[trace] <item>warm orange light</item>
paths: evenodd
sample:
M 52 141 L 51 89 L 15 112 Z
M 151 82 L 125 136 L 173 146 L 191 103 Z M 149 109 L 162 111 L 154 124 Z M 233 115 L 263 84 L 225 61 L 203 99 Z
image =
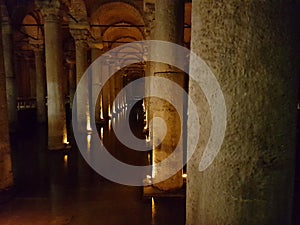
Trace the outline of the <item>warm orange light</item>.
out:
M 103 140 L 103 137 L 104 131 L 103 127 L 101 127 L 100 134 L 100 139 Z
M 68 162 L 68 155 L 64 155 L 64 163 L 67 164 Z
M 150 224 L 154 224 L 154 222 L 156 214 L 156 210 L 155 201 L 153 197 L 151 198 L 152 202 L 152 205 L 151 203 L 152 207 L 151 206 L 152 210 L 152 223 Z
M 87 115 L 87 123 L 86 128 L 88 132 L 92 131 L 90 117 L 89 113 L 87 113 L 86 117 Z
M 187 174 L 182 174 L 183 179 L 184 178 L 187 178 Z
M 109 132 L 111 129 L 111 120 L 109 120 L 108 125 Z
M 103 119 L 104 118 L 103 115 L 103 103 L 102 94 L 100 97 L 100 110 L 101 108 L 100 113 L 100 118 Z
M 63 144 L 69 145 L 67 144 L 69 144 L 67 136 L 67 131 L 68 130 L 64 129 L 63 136 Z
M 109 103 L 108 108 L 108 113 L 110 117 L 112 116 L 111 112 L 111 108 Z
M 89 133 L 87 136 L 87 150 L 90 151 L 91 147 L 91 136 Z

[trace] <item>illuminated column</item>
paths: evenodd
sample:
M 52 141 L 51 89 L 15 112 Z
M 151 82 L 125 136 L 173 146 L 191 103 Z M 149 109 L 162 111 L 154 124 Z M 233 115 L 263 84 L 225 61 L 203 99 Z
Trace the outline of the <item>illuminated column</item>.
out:
M 11 27 L 7 10 L 5 5 L 1 5 L 1 11 L 2 19 L 1 23 L 2 27 L 2 38 L 3 48 L 4 62 L 4 66 L 6 78 L 6 88 L 7 98 L 8 116 L 10 131 L 14 131 L 16 129 L 17 121 L 17 91 L 16 80 L 13 62 L 14 61 L 13 57 L 12 40 L 12 34 Z
M 109 80 L 109 84 L 110 88 L 109 90 L 110 96 L 110 110 L 111 116 L 114 116 L 115 112 L 115 106 L 114 102 L 115 98 L 115 76 L 111 76 Z M 110 61 L 108 65 L 109 71 L 111 71 L 111 67 L 114 66 Z
M 1 104 L 0 116 L 0 159 L 0 202 L 5 201 L 8 196 L 8 194 L 13 185 L 13 180 L 12 167 L 10 151 L 9 129 L 8 118 L 7 102 L 6 89 L 6 79 L 5 74 L 2 44 L 2 34 L 0 37 L 0 95 L 0 106 Z
M 102 93 L 99 93 L 99 94 L 95 108 L 95 119 L 97 123 L 101 122 L 102 116 L 103 118 L 102 105 Z M 91 49 L 91 54 L 92 62 L 94 62 L 97 58 L 101 56 L 102 53 L 100 49 L 94 48 Z M 93 85 L 102 85 L 102 82 L 100 73 L 98 74 L 93 74 L 98 70 L 94 70 L 92 71 L 93 75 L 93 78 L 95 78 L 95 80 L 93 80 Z M 94 87 L 91 88 L 94 90 Z
M 105 120 L 107 120 L 109 119 L 111 115 L 110 114 L 110 91 L 111 87 L 110 86 L 110 82 L 108 81 L 104 84 L 102 93 L 103 99 L 102 97 L 103 103 L 102 101 L 103 109 L 103 116 Z M 104 74 L 105 71 L 108 75 L 109 71 L 109 64 L 105 64 L 101 69 Z
M 78 84 L 84 73 L 88 67 L 88 50 L 89 50 L 87 42 L 89 33 L 89 29 L 88 24 L 69 24 L 70 31 L 75 41 L 76 47 L 76 84 Z M 77 90 L 77 114 L 78 128 L 80 131 L 84 131 L 91 130 L 90 120 L 89 101 L 88 97 L 91 90 L 89 86 L 84 89 L 85 93 L 82 93 Z M 82 124 L 82 119 L 86 119 L 87 124 Z M 81 108 L 84 107 L 84 110 Z
M 34 53 L 35 57 L 36 78 L 36 90 L 37 110 L 37 121 L 40 123 L 45 123 L 47 119 L 46 110 L 45 100 L 46 94 L 46 77 L 44 63 L 44 50 L 43 45 L 35 45 L 33 48 Z
M 145 4 L 144 3 L 145 23 L 145 28 L 144 32 L 147 40 L 151 40 L 154 39 L 154 31 L 155 11 L 155 2 L 154 4 L 152 0 L 144 0 Z M 145 98 L 144 102 L 145 106 L 146 124 L 144 128 L 147 133 L 149 129 L 149 119 L 151 119 L 150 103 L 149 98 Z M 149 61 L 146 62 L 145 73 L 145 77 L 151 76 L 153 73 L 153 63 Z M 147 79 L 145 82 L 145 91 L 146 95 L 150 93 L 150 81 L 149 83 Z M 149 55 L 149 49 L 144 49 L 147 55 L 148 53 Z
M 289 17 L 282 9 L 285 5 L 274 1 L 259 2 L 254 0 L 243 2 L 237 0 L 223 1 L 212 1 L 194 0 L 192 11 L 192 37 L 191 48 L 193 52 L 202 57 L 210 67 L 218 81 L 225 97 L 227 112 L 227 125 L 225 137 L 221 148 L 211 165 L 206 169 L 199 171 L 199 163 L 208 140 L 211 124 L 210 112 L 211 108 L 207 105 L 206 98 L 194 82 L 190 83 L 189 93 L 201 113 L 200 120 L 200 138 L 196 151 L 188 164 L 187 207 L 187 225 L 201 224 L 210 225 L 241 225 L 274 225 L 291 224 L 291 213 L 293 197 L 294 167 L 296 136 L 297 112 L 296 106 L 298 85 L 296 68 L 297 62 L 292 50 L 293 42 L 291 30 L 287 29 Z M 191 62 L 190 67 L 194 77 L 200 77 L 201 73 L 193 69 L 197 66 L 197 62 Z M 188 133 L 188 144 L 194 140 L 193 133 Z M 188 126 L 192 125 L 195 121 L 189 121 Z
M 150 110 L 153 117 L 159 117 L 163 119 L 167 127 L 166 135 L 162 141 L 160 138 L 161 122 L 154 122 L 150 128 L 150 136 L 153 142 L 153 160 L 155 164 L 163 160 L 175 150 L 176 146 L 180 149 L 180 153 L 176 155 L 175 159 L 169 164 L 170 168 L 175 166 L 179 168 L 183 168 L 183 144 L 180 138 L 183 131 L 182 121 L 178 115 L 183 115 L 183 96 L 180 98 L 175 100 L 179 103 L 180 107 L 177 112 L 170 103 L 164 100 L 157 98 L 150 98 Z M 178 44 L 182 44 L 183 40 L 184 18 L 184 0 L 176 0 L 172 1 L 168 0 L 160 0 L 155 2 L 155 18 L 154 39 L 171 42 Z M 166 78 L 172 81 L 182 87 L 184 87 L 184 74 L 173 67 L 162 63 L 153 63 L 153 69 L 149 70 L 156 76 Z M 168 179 L 152 186 L 165 191 L 179 189 L 183 186 L 182 170 L 180 170 Z M 168 168 L 154 167 L 152 176 L 153 176 L 154 181 L 162 176 L 169 173 Z M 166 84 L 164 94 L 166 89 L 170 99 L 174 98 L 174 92 L 173 87 Z M 150 94 L 152 89 L 157 89 L 156 84 L 151 82 L 150 87 Z M 150 53 L 160 52 L 162 49 L 150 49 Z M 170 58 L 176 57 L 172 51 L 168 52 Z
M 47 91 L 47 98 L 48 120 L 48 148 L 51 150 L 57 150 L 65 148 L 65 143 L 67 142 L 66 121 L 66 117 L 64 99 L 62 83 L 63 69 L 62 50 L 61 33 L 61 29 L 60 20 L 58 16 L 59 9 L 60 5 L 59 1 L 53 1 L 47 4 L 48 3 L 37 2 L 40 7 L 41 5 L 41 11 L 44 17 L 45 22 L 44 26 L 45 38 L 45 49 L 46 69 Z
M 121 84 L 121 73 L 124 71 L 120 70 L 116 73 L 115 82 L 115 95 L 117 96 L 120 90 L 122 89 Z M 120 100 L 122 99 L 117 99 L 116 102 L 115 106 L 116 112 L 120 112 L 119 111 L 121 108 L 120 104 L 121 102 Z

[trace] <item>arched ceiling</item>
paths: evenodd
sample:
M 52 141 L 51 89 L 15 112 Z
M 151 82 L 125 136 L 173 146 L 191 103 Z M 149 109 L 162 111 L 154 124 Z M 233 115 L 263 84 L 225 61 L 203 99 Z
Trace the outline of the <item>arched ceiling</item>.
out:
M 138 9 L 131 5 L 123 2 L 111 2 L 102 5 L 91 15 L 90 22 L 92 25 L 92 35 L 97 39 L 101 38 L 102 35 L 104 41 L 112 42 L 123 37 L 129 37 L 135 40 L 140 40 L 144 39 L 141 27 L 145 26 L 143 18 Z
M 29 35 L 29 39 L 30 38 L 34 40 L 42 40 L 43 38 L 42 30 L 41 30 L 40 26 L 35 26 L 33 25 L 38 25 L 39 23 L 35 17 L 32 16 L 34 15 L 26 15 L 23 20 L 24 28 L 25 33 Z
M 139 40 L 143 40 L 143 35 L 139 28 L 135 27 L 122 27 L 122 25 L 131 25 L 129 24 L 117 23 L 119 24 L 115 24 L 117 27 L 110 27 L 105 30 L 103 34 L 103 41 L 115 41 L 123 37 L 130 37 L 135 40 L 137 41 Z M 121 27 L 118 27 L 119 25 Z

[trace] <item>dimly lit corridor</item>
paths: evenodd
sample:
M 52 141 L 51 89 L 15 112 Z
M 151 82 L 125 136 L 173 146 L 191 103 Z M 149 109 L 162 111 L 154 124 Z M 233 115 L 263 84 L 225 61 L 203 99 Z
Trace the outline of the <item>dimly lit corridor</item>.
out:
M 300 225 L 300 219 L 300 58 L 300 0 L 246 0 L 5 0 L 0 0 L 0 225 Z
M 47 151 L 47 142 L 46 127 L 37 124 L 31 120 L 33 113 L 25 112 L 26 116 L 19 133 L 12 136 L 12 152 L 14 165 L 15 185 L 16 189 L 12 199 L 0 205 L 0 225 L 42 225 L 46 224 L 53 225 L 80 225 L 84 224 L 95 225 L 103 224 L 112 225 L 138 225 L 145 224 L 168 225 L 183 225 L 185 220 L 185 198 L 156 198 L 152 200 L 143 197 L 142 187 L 130 187 L 111 182 L 94 172 L 86 163 L 77 149 L 73 147 L 65 151 Z M 142 164 L 147 163 L 147 153 L 137 153 L 129 150 L 116 141 L 113 132 L 109 130 L 109 126 L 105 125 L 103 129 L 103 142 L 114 156 L 131 163 Z M 136 134 L 142 135 L 141 124 L 134 124 Z M 73 139 L 71 141 L 72 146 L 76 146 Z M 25 116 L 22 111 L 20 117 Z

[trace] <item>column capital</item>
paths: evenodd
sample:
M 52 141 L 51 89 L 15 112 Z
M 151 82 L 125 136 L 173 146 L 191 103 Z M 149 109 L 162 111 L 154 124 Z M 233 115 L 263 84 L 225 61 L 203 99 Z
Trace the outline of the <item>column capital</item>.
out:
M 44 50 L 44 44 L 42 43 L 31 43 L 29 44 L 33 51 L 35 52 L 39 52 Z
M 88 41 L 89 41 L 91 36 L 90 34 L 89 25 L 87 24 L 79 24 L 73 25 L 75 24 L 69 24 L 70 32 L 75 41 L 76 46 L 81 46 L 88 47 Z
M 58 18 L 59 13 L 60 9 L 60 4 L 59 0 L 46 1 L 36 0 L 35 2 L 38 8 L 39 8 L 42 15 L 45 19 L 45 21 L 56 21 Z

